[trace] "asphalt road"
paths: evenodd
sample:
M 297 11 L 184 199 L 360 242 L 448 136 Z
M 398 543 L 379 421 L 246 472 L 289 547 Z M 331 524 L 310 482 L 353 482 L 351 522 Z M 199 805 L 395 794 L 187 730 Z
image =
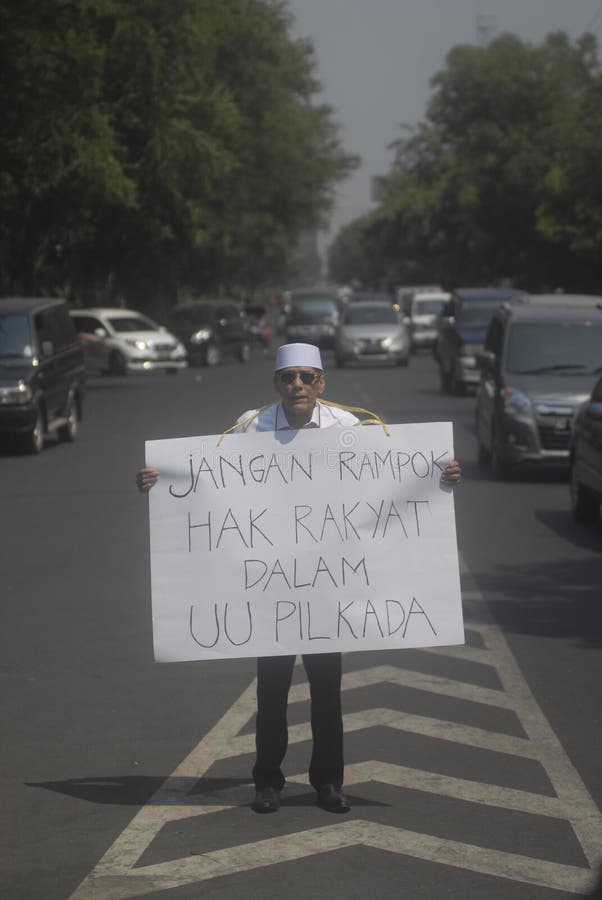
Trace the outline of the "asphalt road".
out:
M 349 654 L 345 658 L 346 789 L 354 801 L 350 816 L 335 817 L 315 807 L 312 793 L 303 782 L 308 756 L 308 704 L 301 670 L 296 676 L 290 707 L 291 743 L 286 763 L 291 785 L 278 815 L 258 817 L 250 811 L 253 720 L 253 659 L 158 665 L 152 659 L 147 503 L 134 489 L 134 471 L 143 461 L 145 439 L 220 433 L 241 411 L 272 400 L 269 362 L 258 356 L 245 366 L 235 363 L 168 376 L 91 379 L 80 436 L 75 445 L 50 444 L 40 457 L 0 456 L 2 647 L 2 854 L 0 895 L 8 900 L 106 900 L 134 896 L 183 900 L 190 898 L 295 898 L 488 898 L 547 900 L 587 894 L 602 856 L 602 677 L 602 527 L 576 527 L 570 518 L 564 473 L 527 473 L 501 484 L 477 466 L 473 424 L 474 399 L 442 396 L 431 357 L 416 356 L 408 369 L 354 368 L 328 372 L 327 398 L 376 410 L 389 422 L 453 420 L 456 456 L 463 462 L 464 482 L 455 495 L 468 645 L 450 652 L 406 651 Z

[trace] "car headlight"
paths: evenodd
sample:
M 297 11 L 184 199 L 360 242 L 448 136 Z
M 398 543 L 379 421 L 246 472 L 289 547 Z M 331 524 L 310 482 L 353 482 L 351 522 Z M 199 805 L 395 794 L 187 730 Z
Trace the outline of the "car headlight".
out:
M 148 349 L 148 344 L 146 341 L 134 339 L 125 339 L 125 343 L 137 349 L 142 351 Z
M 190 336 L 190 342 L 194 344 L 200 344 L 206 342 L 210 339 L 211 334 L 209 329 L 205 328 L 199 330 Z
M 33 395 L 30 387 L 20 379 L 15 385 L 8 385 L 0 387 L 0 404 L 12 404 L 23 405 L 28 403 L 32 400 Z
M 389 336 L 382 339 L 382 344 L 383 348 L 393 350 L 398 350 L 402 349 L 403 345 L 403 338 L 400 336 Z
M 518 389 L 510 387 L 506 387 L 501 390 L 501 394 L 504 404 L 505 412 L 511 414 L 517 414 L 521 416 L 532 416 L 532 405 L 529 396 L 524 392 Z

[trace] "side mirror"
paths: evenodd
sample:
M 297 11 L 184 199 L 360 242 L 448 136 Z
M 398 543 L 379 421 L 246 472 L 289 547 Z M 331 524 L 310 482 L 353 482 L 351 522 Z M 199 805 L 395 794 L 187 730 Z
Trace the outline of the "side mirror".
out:
M 41 344 L 42 354 L 45 356 L 49 356 L 53 355 L 54 351 L 54 343 L 50 340 L 42 340 Z

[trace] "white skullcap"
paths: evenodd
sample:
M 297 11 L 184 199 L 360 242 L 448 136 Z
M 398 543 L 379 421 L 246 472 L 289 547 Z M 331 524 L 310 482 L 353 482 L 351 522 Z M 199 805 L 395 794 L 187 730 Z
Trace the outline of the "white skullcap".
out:
M 319 348 L 315 345 L 304 343 L 293 343 L 280 346 L 277 351 L 274 369 L 276 371 L 291 367 L 300 366 L 310 367 L 321 370 L 323 369 Z

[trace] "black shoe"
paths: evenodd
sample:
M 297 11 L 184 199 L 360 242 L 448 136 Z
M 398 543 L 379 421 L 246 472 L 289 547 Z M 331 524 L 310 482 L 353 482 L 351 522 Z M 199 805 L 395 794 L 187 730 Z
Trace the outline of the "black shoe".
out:
M 280 804 L 280 794 L 278 790 L 272 787 L 266 787 L 264 788 L 258 788 L 251 806 L 254 811 L 258 813 L 272 813 L 278 811 Z
M 317 801 L 319 806 L 328 811 L 334 813 L 347 813 L 351 807 L 348 799 L 338 787 L 332 784 L 327 784 L 320 788 L 317 793 L 318 796 Z

